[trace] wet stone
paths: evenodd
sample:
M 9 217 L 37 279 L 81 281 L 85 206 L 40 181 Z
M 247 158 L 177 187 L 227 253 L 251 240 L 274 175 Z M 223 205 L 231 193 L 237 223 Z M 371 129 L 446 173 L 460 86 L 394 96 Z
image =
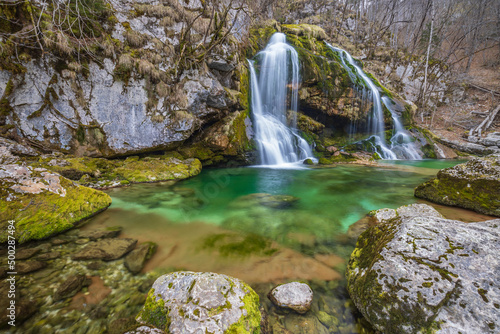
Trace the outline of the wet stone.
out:
M 59 300 L 68 298 L 73 296 L 81 290 L 85 286 L 89 286 L 91 282 L 90 278 L 88 278 L 84 275 L 71 275 L 59 286 L 54 295 L 54 300 Z
M 16 272 L 19 274 L 25 274 L 33 272 L 43 268 L 47 265 L 45 262 L 37 261 L 26 261 L 24 262 L 17 262 L 16 265 Z
M 70 240 L 69 239 L 65 239 L 55 238 L 57 239 L 52 239 L 51 242 L 52 244 L 57 246 L 58 245 L 66 244 L 70 242 Z
M 72 260 L 85 260 L 100 259 L 106 261 L 116 260 L 129 252 L 133 249 L 137 242 L 138 241 L 134 239 L 125 238 L 123 239 L 103 239 L 89 244 L 79 251 L 72 256 Z
M 269 292 L 268 297 L 274 304 L 280 307 L 292 309 L 298 313 L 303 314 L 307 312 L 311 307 L 313 296 L 313 292 L 307 284 L 303 283 L 295 282 L 280 285 L 274 288 Z
M 60 257 L 60 253 L 56 251 L 52 252 L 51 252 L 39 255 L 37 258 L 37 259 L 45 261 L 50 260 L 52 260 Z
M 41 251 L 41 249 L 39 248 L 25 248 L 18 250 L 16 254 L 16 260 L 22 260 L 27 259 L 33 256 Z
M 84 238 L 92 240 L 95 240 L 103 238 L 114 238 L 118 236 L 121 232 L 122 231 L 122 227 L 116 226 L 118 227 L 111 227 L 103 229 L 99 229 L 88 231 L 80 231 L 79 236 L 80 238 Z
M 128 254 L 125 258 L 124 266 L 132 273 L 136 274 L 140 272 L 144 266 L 147 260 L 150 259 L 156 250 L 157 246 L 155 243 L 150 242 L 141 244 L 135 249 Z

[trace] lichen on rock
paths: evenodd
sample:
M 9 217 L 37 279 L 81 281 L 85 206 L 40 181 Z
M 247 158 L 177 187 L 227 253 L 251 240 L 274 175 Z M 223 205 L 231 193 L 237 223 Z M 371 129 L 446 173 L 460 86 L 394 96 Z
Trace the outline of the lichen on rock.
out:
M 260 325 L 261 317 L 259 309 L 259 297 L 248 285 L 239 280 L 225 275 L 212 273 L 176 272 L 158 277 L 149 293 L 146 303 L 136 319 L 141 323 L 157 327 L 169 333 L 211 333 L 218 334 L 260 333 Z
M 351 256 L 347 269 L 348 291 L 355 304 L 369 322 L 378 330 L 385 333 L 472 333 L 476 332 L 491 333 L 499 329 L 500 310 L 496 301 L 500 298 L 500 263 L 495 253 L 500 246 L 499 220 L 474 223 L 467 223 L 441 218 L 434 215 L 424 216 L 415 211 L 415 215 L 389 216 L 380 219 L 379 223 L 366 230 L 359 238 L 355 249 Z

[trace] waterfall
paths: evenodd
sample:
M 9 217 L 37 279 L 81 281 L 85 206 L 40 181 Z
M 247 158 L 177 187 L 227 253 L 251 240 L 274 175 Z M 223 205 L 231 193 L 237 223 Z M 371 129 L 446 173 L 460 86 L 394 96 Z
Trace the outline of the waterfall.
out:
M 404 128 L 399 118 L 392 108 L 391 101 L 387 96 L 381 97 L 378 88 L 360 67 L 356 63 L 350 54 L 346 51 L 326 43 L 328 47 L 339 55 L 343 66 L 346 70 L 352 82 L 363 85 L 367 89 L 368 97 L 373 102 L 373 110 L 368 119 L 368 128 L 371 134 L 367 140 L 372 146 L 375 152 L 383 159 L 395 160 L 399 159 L 420 160 L 421 156 L 418 152 L 414 144 L 411 136 Z M 391 114 L 394 126 L 393 136 L 390 140 L 390 145 L 386 142 L 385 135 L 384 111 L 383 113 L 382 102 L 387 108 Z
M 385 95 L 382 99 L 384 104 L 391 113 L 393 121 L 394 127 L 393 131 L 393 135 L 390 141 L 391 143 L 391 149 L 397 156 L 399 158 L 410 160 L 421 160 L 422 158 L 415 144 L 412 136 L 407 132 L 403 126 L 399 117 L 393 109 L 393 101 Z
M 313 156 L 311 148 L 307 142 L 298 133 L 296 126 L 296 115 L 298 108 L 298 88 L 300 83 L 298 55 L 294 48 L 286 43 L 286 36 L 281 33 L 275 33 L 271 38 L 266 48 L 257 54 L 259 74 L 257 78 L 254 62 L 249 60 L 250 78 L 251 107 L 254 119 L 255 133 L 255 138 L 260 156 L 260 162 L 264 165 L 282 165 L 299 161 Z M 291 110 L 291 117 L 287 117 L 287 111 Z

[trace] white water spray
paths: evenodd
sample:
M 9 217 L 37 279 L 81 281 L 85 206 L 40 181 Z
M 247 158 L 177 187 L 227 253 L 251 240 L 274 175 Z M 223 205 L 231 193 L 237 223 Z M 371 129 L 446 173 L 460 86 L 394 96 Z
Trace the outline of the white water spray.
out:
M 329 48 L 340 56 L 343 66 L 347 70 L 352 82 L 362 81 L 368 90 L 369 96 L 373 103 L 373 111 L 369 119 L 369 128 L 372 134 L 368 139 L 372 145 L 374 150 L 382 159 L 395 160 L 399 159 L 420 160 L 421 156 L 418 152 L 409 134 L 404 128 L 393 109 L 389 98 L 385 96 L 381 98 L 378 88 L 366 74 L 356 63 L 350 54 L 346 51 L 326 43 Z M 382 101 L 391 113 L 394 125 L 394 134 L 390 141 L 390 145 L 386 142 L 384 130 L 385 130 L 384 115 L 382 105 Z
M 259 74 L 258 79 L 254 66 L 254 62 L 250 61 L 251 108 L 253 113 L 255 126 L 255 138 L 260 156 L 261 164 L 266 165 L 284 165 L 300 161 L 313 156 L 311 148 L 307 142 L 298 133 L 296 129 L 296 115 L 298 107 L 298 88 L 300 83 L 298 55 L 294 48 L 286 43 L 286 36 L 281 33 L 275 33 L 271 38 L 267 47 L 256 55 L 259 60 Z M 287 122 L 287 110 L 292 110 L 292 119 Z

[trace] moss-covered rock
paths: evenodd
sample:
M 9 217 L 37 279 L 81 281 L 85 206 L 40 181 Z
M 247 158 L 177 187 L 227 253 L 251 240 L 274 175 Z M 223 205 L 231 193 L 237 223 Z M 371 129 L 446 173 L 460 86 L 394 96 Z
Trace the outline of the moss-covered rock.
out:
M 196 159 L 188 159 L 183 161 L 176 158 L 159 156 L 161 157 L 146 157 L 136 161 L 125 160 L 121 166 L 115 169 L 116 173 L 120 175 L 125 179 L 132 183 L 155 182 L 170 180 L 175 180 L 188 178 L 196 175 L 200 173 L 202 168 L 200 161 Z
M 31 162 L 31 166 L 39 168 L 45 168 L 58 173 L 66 177 L 83 185 L 95 188 L 107 188 L 126 185 L 132 183 L 155 182 L 170 180 L 178 180 L 188 178 L 196 175 L 200 173 L 202 166 L 198 159 L 184 159 L 183 156 L 176 152 L 169 152 L 164 155 L 150 156 L 141 158 L 138 156 L 134 156 L 123 159 L 112 160 L 100 158 L 64 156 L 58 157 L 41 157 L 36 162 Z
M 400 215 L 388 214 L 379 216 L 379 223 L 367 229 L 358 239 L 356 247 L 352 254 L 347 268 L 348 290 L 351 297 L 357 307 L 376 330 L 385 333 L 454 333 L 493 332 L 500 327 L 500 309 L 496 301 L 500 296 L 500 262 L 496 254 L 499 244 L 499 234 L 500 219 L 477 223 L 468 223 L 440 218 L 434 214 L 426 215 L 427 211 L 400 208 L 404 214 Z
M 2 216 L 0 223 L 2 230 L 7 231 L 8 221 L 13 220 L 15 227 L 15 236 L 18 243 L 24 243 L 31 240 L 40 240 L 72 228 L 76 223 L 105 209 L 111 204 L 111 198 L 103 192 L 79 185 L 59 175 L 42 168 L 13 165 L 0 165 L 0 209 Z M 0 236 L 0 242 L 7 242 L 8 234 L 3 232 Z
M 421 198 L 437 203 L 453 206 L 461 207 L 485 214 L 497 216 L 500 216 L 500 155 L 491 155 L 484 158 L 475 158 L 463 164 L 448 168 L 439 171 L 436 178 L 424 183 L 415 189 L 415 196 Z
M 137 317 L 138 322 L 157 327 L 169 333 L 223 333 L 227 334 L 260 333 L 260 327 L 261 315 L 259 309 L 259 297 L 249 286 L 240 280 L 219 274 L 211 273 L 177 272 L 158 277 L 149 293 L 146 303 Z

